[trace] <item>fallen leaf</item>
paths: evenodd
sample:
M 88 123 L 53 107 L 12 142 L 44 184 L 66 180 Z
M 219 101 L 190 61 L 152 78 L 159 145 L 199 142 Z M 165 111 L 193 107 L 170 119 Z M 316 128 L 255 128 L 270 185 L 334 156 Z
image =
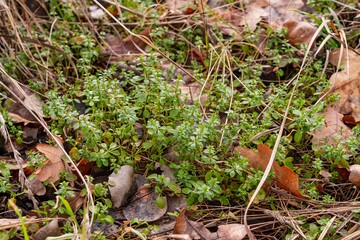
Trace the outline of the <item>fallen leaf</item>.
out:
M 85 158 L 81 159 L 77 164 L 77 167 L 83 176 L 87 175 L 91 175 L 90 174 L 93 169 L 95 165 L 95 162 L 90 162 Z M 77 172 L 74 173 L 77 174 Z
M 185 213 L 186 209 L 182 209 L 179 214 L 176 221 L 173 232 L 175 234 L 188 234 L 191 240 L 192 239 L 205 239 L 207 240 L 216 239 L 217 237 L 216 233 L 212 233 L 201 223 L 190 220 L 186 217 Z
M 280 167 L 276 161 L 274 161 L 272 167 L 275 174 L 275 181 L 277 186 L 285 190 L 298 197 L 305 198 L 299 191 L 299 183 L 298 177 L 292 170 L 285 166 Z M 253 150 L 243 147 L 237 146 L 234 150 L 240 153 L 244 157 L 248 158 L 250 167 L 257 169 L 262 169 L 260 170 L 265 171 L 267 165 L 271 157 L 272 151 L 267 145 L 263 144 L 259 144 L 257 147 L 259 152 L 254 152 Z
M 121 36 L 109 35 L 105 36 L 105 40 L 107 43 L 107 48 L 103 49 L 101 54 L 103 59 L 104 58 L 109 58 L 110 56 L 110 61 L 114 60 L 118 60 L 122 58 L 122 57 L 126 58 L 130 56 L 130 58 L 132 54 L 138 54 L 143 53 L 147 45 L 145 42 L 144 42 L 139 38 L 135 36 L 131 35 L 123 39 Z M 146 28 L 138 34 L 148 38 L 150 38 L 150 34 L 151 30 L 150 28 Z
M 299 21 L 295 19 L 288 19 L 283 23 L 283 27 L 287 29 L 287 33 L 286 38 L 289 42 L 291 44 L 294 46 L 301 44 L 304 44 L 309 45 L 311 40 L 315 33 L 317 29 L 309 23 L 303 21 Z M 311 45 L 315 47 L 315 44 Z
M 111 199 L 115 208 L 118 208 L 125 205 L 127 202 L 128 197 L 132 195 L 133 194 L 135 189 L 134 190 L 135 185 L 134 172 L 132 166 L 126 165 L 120 168 L 117 173 L 114 173 L 110 174 L 108 182 L 109 184 L 109 189 L 111 197 Z
M 240 21 L 240 25 L 246 26 L 250 31 L 255 31 L 256 28 L 258 23 L 262 20 L 263 17 L 265 17 L 269 16 L 269 12 L 264 8 L 266 6 L 266 2 L 262 3 L 264 1 L 257 1 L 253 3 L 248 5 L 244 16 L 242 17 Z
M 336 166 L 335 165 L 334 170 L 339 173 L 339 180 L 342 181 L 346 181 L 348 180 L 350 175 L 350 171 L 346 168 L 342 166 Z
M 355 185 L 355 186 L 360 187 L 360 165 L 355 164 L 355 165 L 350 166 L 350 170 L 349 181 Z
M 149 222 L 157 220 L 165 214 L 167 210 L 167 202 L 165 198 L 165 204 L 163 208 L 159 208 L 156 203 L 156 199 L 158 198 L 158 194 L 154 192 L 150 187 L 144 187 L 139 189 L 136 193 L 131 199 L 129 205 L 124 208 L 123 212 L 126 219 L 129 220 L 136 218 L 140 219 L 142 221 L 149 221 Z
M 168 8 L 170 12 L 170 13 L 174 14 L 178 14 L 182 13 L 189 8 L 191 9 L 195 9 L 194 6 L 196 6 L 195 2 L 192 0 L 191 1 L 187 0 L 166 0 L 166 5 Z
M 314 131 L 313 136 L 313 144 L 320 146 L 326 144 L 330 144 L 334 146 L 336 146 L 339 141 L 340 140 L 344 140 L 353 135 L 350 128 L 345 125 L 342 121 L 343 115 L 339 113 L 336 111 L 334 106 L 328 106 L 326 112 L 324 113 L 325 115 L 325 125 L 321 129 L 317 130 Z
M 73 197 L 67 197 L 66 199 L 70 205 L 71 208 L 74 213 L 76 213 L 79 208 L 81 207 L 85 200 L 85 199 L 82 195 L 81 197 L 81 192 L 77 191 L 75 191 Z
M 38 122 L 34 120 L 30 120 L 25 118 L 20 115 L 15 113 L 9 112 L 9 114 L 10 118 L 18 123 L 23 123 L 24 125 L 25 126 L 29 124 L 30 123 L 34 124 L 38 123 Z
M 218 226 L 217 232 L 210 232 L 202 223 L 193 221 L 188 219 L 185 214 L 186 210 L 182 209 L 179 214 L 175 223 L 173 234 L 184 234 L 189 236 L 189 239 L 193 239 L 216 240 L 240 240 L 244 238 L 247 234 L 246 230 L 244 225 L 238 224 L 232 224 L 222 225 Z
M 246 11 L 240 20 L 240 24 L 248 27 L 253 32 L 256 28 L 258 23 L 263 19 L 275 26 L 279 26 L 282 24 L 276 24 L 276 22 L 281 23 L 289 19 L 295 19 L 301 22 L 302 18 L 302 15 L 293 11 L 300 8 L 304 5 L 303 0 L 279 0 L 275 1 L 267 0 L 258 0 L 253 2 L 246 7 Z
M 24 99 L 24 105 L 34 112 L 39 114 L 40 117 L 44 117 L 43 110 L 42 112 L 42 107 L 44 104 L 44 102 L 36 97 L 36 94 L 30 94 L 32 95 L 28 95 L 27 98 Z
M 243 14 L 239 10 L 231 8 L 228 8 L 224 10 L 221 8 L 213 9 L 213 11 L 218 15 L 214 17 L 209 19 L 209 23 L 210 23 L 218 28 L 225 35 L 231 36 L 237 41 L 242 41 L 243 39 L 241 35 L 242 30 L 239 27 L 239 20 L 242 16 Z
M 58 224 L 58 218 L 54 218 L 51 222 L 40 229 L 33 236 L 35 240 L 45 240 L 49 237 L 58 236 L 62 235 Z
M 334 105 L 338 107 L 338 112 L 345 115 L 351 114 L 351 116 L 355 119 L 355 123 L 360 121 L 360 55 L 352 51 L 347 51 L 349 52 L 344 52 L 340 62 L 344 65 L 344 70 L 333 74 L 330 78 L 329 82 L 330 81 L 332 85 L 333 92 L 340 94 L 340 100 Z M 330 61 L 333 65 L 337 66 L 340 55 L 340 50 L 339 49 L 332 51 Z M 357 52 L 360 52 L 358 49 Z
M 63 152 L 60 147 L 54 146 L 52 146 L 48 144 L 37 144 L 36 147 L 37 150 L 42 153 L 47 157 L 48 161 L 39 169 L 34 173 L 37 174 L 38 178 L 41 182 L 48 180 L 49 182 L 54 183 L 58 180 L 60 179 L 60 173 L 65 170 L 65 166 L 62 160 Z
M 29 181 L 29 183 L 28 187 L 32 192 L 33 193 L 37 195 L 37 196 L 41 196 L 45 195 L 46 191 L 46 187 L 43 184 L 39 179 L 38 177 L 35 177 L 33 180 Z
M 240 240 L 244 238 L 247 234 L 246 230 L 245 225 L 239 224 L 229 224 L 225 225 L 222 225 L 218 226 L 218 230 L 217 232 L 218 238 L 216 239 L 221 240 Z

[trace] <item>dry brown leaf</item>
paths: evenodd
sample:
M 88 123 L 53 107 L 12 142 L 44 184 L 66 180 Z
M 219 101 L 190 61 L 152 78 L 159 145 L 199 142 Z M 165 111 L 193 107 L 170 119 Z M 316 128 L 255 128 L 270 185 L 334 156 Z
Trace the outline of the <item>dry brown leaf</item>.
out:
M 131 35 L 123 39 L 121 36 L 109 35 L 108 35 L 104 38 L 108 45 L 106 49 L 102 51 L 103 56 L 104 55 L 126 55 L 136 53 L 140 53 L 146 49 L 144 48 L 148 45 L 139 38 L 135 36 Z M 142 31 L 138 34 L 149 38 L 150 36 L 151 28 L 147 28 Z
M 333 74 L 329 81 L 331 82 L 333 91 L 340 94 L 340 100 L 335 104 L 338 108 L 339 113 L 344 114 L 351 114 L 357 123 L 360 121 L 360 55 L 352 51 L 348 51 L 343 53 L 341 64 L 342 63 L 344 67 L 344 70 Z M 330 62 L 337 66 L 340 55 L 340 50 L 338 49 L 331 52 Z
M 339 140 L 344 140 L 353 135 L 351 129 L 345 125 L 342 121 L 342 117 L 344 116 L 336 111 L 334 106 L 328 106 L 326 111 L 325 114 L 325 123 L 324 127 L 318 130 L 315 130 L 313 134 L 313 144 L 318 145 L 330 144 L 335 146 Z
M 24 105 L 29 109 L 40 115 L 40 117 L 44 117 L 43 110 L 42 112 L 42 107 L 44 103 L 44 102 L 36 97 L 36 94 L 30 94 L 32 95 L 28 95 L 27 98 L 24 99 Z
M 234 39 L 238 41 L 242 41 L 243 39 L 240 33 L 242 32 L 240 28 L 238 27 L 239 23 L 239 20 L 243 14 L 238 10 L 231 8 L 229 8 L 224 10 L 222 9 L 214 9 L 214 11 L 218 16 L 214 17 L 208 20 L 212 24 L 213 24 L 219 28 L 221 32 L 222 32 L 226 35 L 228 35 L 234 37 Z
M 299 183 L 298 177 L 292 170 L 285 166 L 280 167 L 276 161 L 274 161 L 272 167 L 275 174 L 275 181 L 277 186 L 285 190 L 298 197 L 305 198 L 299 191 Z M 234 150 L 240 153 L 244 157 L 248 158 L 250 167 L 257 169 L 259 168 L 263 171 L 265 171 L 267 165 L 271 157 L 272 151 L 267 145 L 263 144 L 259 144 L 257 147 L 259 152 L 254 152 L 253 150 L 243 147 L 237 146 Z
M 217 232 L 218 238 L 216 239 L 221 240 L 242 240 L 247 234 L 246 230 L 245 225 L 239 224 L 228 224 L 226 225 L 222 225 L 218 226 L 218 230 Z
M 170 13 L 174 14 L 178 14 L 183 13 L 183 11 L 189 8 L 192 8 L 197 5 L 195 5 L 195 1 L 191 0 L 166 0 L 166 4 L 170 12 Z
M 60 173 L 65 170 L 65 166 L 62 160 L 63 152 L 60 147 L 52 146 L 48 144 L 37 144 L 36 149 L 47 157 L 48 161 L 39 169 L 37 170 L 35 174 L 37 174 L 39 180 L 43 182 L 44 181 L 48 180 L 49 182 L 54 183 L 58 180 L 60 179 Z
M 154 192 L 155 191 L 148 187 L 144 187 L 139 189 L 136 193 L 131 199 L 130 203 L 123 211 L 124 215 L 127 220 L 131 220 L 132 219 L 137 218 L 143 221 L 155 221 L 162 217 L 166 213 L 167 209 L 167 202 L 165 198 L 165 205 L 163 208 L 159 208 L 156 204 L 156 199 L 158 196 L 158 194 Z
M 289 42 L 291 44 L 295 46 L 300 44 L 304 44 L 309 45 L 310 42 L 317 29 L 309 23 L 303 21 L 299 21 L 295 19 L 287 19 L 283 24 L 283 28 L 287 28 L 288 32 L 286 36 L 286 38 Z
M 43 184 L 39 179 L 40 178 L 36 177 L 33 180 L 29 181 L 29 183 L 28 188 L 35 194 L 39 196 L 41 196 L 45 194 L 46 192 L 46 188 Z
M 257 0 L 248 5 L 246 11 L 245 15 L 240 19 L 240 24 L 248 26 L 250 30 L 254 31 L 258 23 L 264 18 L 270 23 L 275 26 L 281 25 L 275 22 L 283 22 L 289 19 L 295 19 L 300 21 L 302 18 L 301 14 L 296 13 L 294 10 L 301 8 L 304 4 L 302 0 L 279 0 L 275 1 L 267 0 Z
M 186 216 L 185 213 L 186 209 L 182 209 L 179 214 L 176 221 L 173 232 L 175 234 L 187 234 L 189 235 L 191 239 L 203 239 L 208 240 L 217 239 L 217 235 L 216 233 L 212 233 L 201 223 L 189 220 Z
M 51 221 L 51 222 L 40 229 L 34 235 L 34 239 L 37 240 L 45 240 L 48 238 L 46 237 L 56 236 L 60 236 L 61 234 L 61 232 L 58 223 L 58 218 L 56 218 Z
M 247 9 L 245 15 L 241 18 L 240 23 L 240 25 L 243 25 L 248 27 L 250 31 L 254 31 L 256 29 L 257 25 L 262 19 L 264 17 L 265 17 L 269 16 L 269 12 L 264 8 L 265 4 L 264 5 L 259 3 L 264 1 L 257 1 L 247 6 Z
M 23 123 L 24 125 L 25 126 L 29 124 L 30 123 L 35 124 L 39 122 L 35 121 L 29 120 L 23 117 L 18 114 L 10 112 L 9 111 L 9 116 L 18 123 Z
M 222 225 L 218 226 L 217 232 L 210 232 L 202 223 L 193 221 L 188 219 L 185 214 L 186 209 L 182 209 L 180 212 L 175 224 L 173 232 L 175 234 L 184 234 L 189 236 L 189 239 L 220 240 L 242 240 L 247 234 L 246 230 L 244 225 L 238 224 L 232 224 Z
M 340 165 L 336 166 L 335 165 L 334 169 L 338 174 L 338 179 L 343 182 L 348 180 L 350 175 L 350 173 L 349 169 Z
M 76 213 L 79 208 L 81 207 L 85 200 L 85 199 L 81 194 L 81 192 L 77 191 L 75 191 L 73 197 L 67 197 L 66 199 L 70 205 L 71 208 L 74 213 Z
M 360 165 L 355 164 L 355 165 L 350 166 L 350 170 L 349 181 L 355 185 L 355 186 L 360 187 Z
M 111 197 L 111 199 L 115 208 L 118 208 L 125 205 L 127 202 L 128 197 L 132 195 L 136 190 L 135 188 L 134 190 L 135 185 L 134 172 L 132 167 L 128 165 L 125 165 L 120 168 L 117 173 L 114 173 L 110 174 L 108 182 L 109 184 L 109 189 Z

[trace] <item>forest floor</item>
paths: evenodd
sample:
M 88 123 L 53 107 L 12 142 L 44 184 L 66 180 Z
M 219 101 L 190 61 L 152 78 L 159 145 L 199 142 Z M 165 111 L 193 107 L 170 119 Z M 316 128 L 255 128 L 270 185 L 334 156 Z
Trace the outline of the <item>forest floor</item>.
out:
M 0 109 L 0 239 L 62 240 L 67 239 L 203 239 L 207 240 L 276 239 L 360 239 L 360 124 L 360 4 L 355 0 L 253 0 L 198 0 L 90 1 L 68 0 L 9 0 L 0 2 L 0 97 L 2 103 Z

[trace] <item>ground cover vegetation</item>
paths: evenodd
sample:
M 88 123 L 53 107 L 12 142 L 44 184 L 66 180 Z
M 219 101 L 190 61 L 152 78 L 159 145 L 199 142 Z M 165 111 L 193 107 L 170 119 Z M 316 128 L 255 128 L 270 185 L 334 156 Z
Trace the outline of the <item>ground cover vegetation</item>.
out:
M 360 163 L 359 154 L 360 132 L 359 84 L 360 68 L 360 10 L 357 1 L 310 0 L 248 1 L 217 0 L 201 1 L 104 1 L 8 0 L 0 2 L 0 66 L 1 90 L 0 233 L 0 239 L 270 239 L 358 239 L 360 235 L 359 212 Z

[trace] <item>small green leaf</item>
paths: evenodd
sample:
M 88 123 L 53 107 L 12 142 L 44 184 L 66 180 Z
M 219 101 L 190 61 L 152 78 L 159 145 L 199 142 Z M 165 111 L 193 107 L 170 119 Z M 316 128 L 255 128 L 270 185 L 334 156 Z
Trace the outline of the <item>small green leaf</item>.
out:
M 300 130 L 299 130 L 295 133 L 294 138 L 294 140 L 297 144 L 298 143 L 301 141 L 303 134 L 304 133 Z
M 162 209 L 165 207 L 166 202 L 166 198 L 161 196 L 160 194 L 156 199 L 155 202 L 157 206 L 158 207 Z
M 293 170 L 294 168 L 293 163 L 292 165 L 293 159 L 293 157 L 287 157 L 284 161 L 284 166 L 285 166 Z
M 151 148 L 153 146 L 152 142 L 144 142 L 142 145 L 142 146 L 145 150 Z
M 192 191 L 188 188 L 183 188 L 182 191 L 182 193 L 187 194 L 188 194 Z
M 175 183 L 176 182 L 170 181 L 167 185 L 167 187 L 175 193 L 177 194 L 181 192 L 181 190 L 180 186 Z
M 150 117 L 150 113 L 146 108 L 143 112 L 143 117 L 145 118 L 149 118 Z
M 174 109 L 170 111 L 169 116 L 172 118 L 174 118 L 178 115 L 179 111 L 180 110 Z

